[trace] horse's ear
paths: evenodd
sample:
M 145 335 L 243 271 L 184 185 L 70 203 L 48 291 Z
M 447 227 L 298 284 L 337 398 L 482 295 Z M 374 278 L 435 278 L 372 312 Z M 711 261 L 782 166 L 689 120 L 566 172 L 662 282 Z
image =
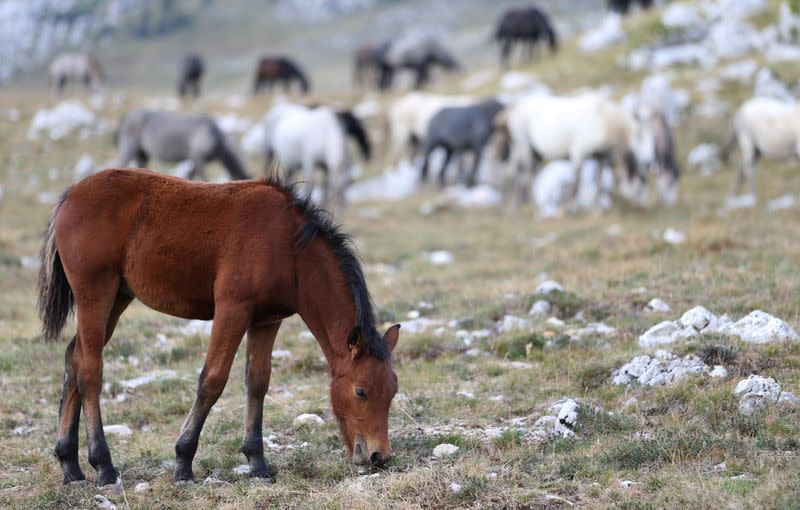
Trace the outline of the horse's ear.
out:
M 395 324 L 389 328 L 386 332 L 383 337 L 389 346 L 391 352 L 394 350 L 397 344 L 399 337 L 400 324 Z
M 362 337 L 360 327 L 356 326 L 351 332 L 348 338 L 348 347 L 350 351 L 351 355 L 351 359 L 355 360 L 361 353 L 363 349 L 362 348 Z

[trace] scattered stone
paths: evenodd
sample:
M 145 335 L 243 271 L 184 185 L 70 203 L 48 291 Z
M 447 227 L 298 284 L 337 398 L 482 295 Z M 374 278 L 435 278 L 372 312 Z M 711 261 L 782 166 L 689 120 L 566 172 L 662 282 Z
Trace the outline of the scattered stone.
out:
M 659 298 L 652 298 L 647 304 L 644 308 L 648 311 L 660 313 L 665 313 L 671 310 L 670 306 L 664 301 Z
M 555 327 L 564 327 L 566 323 L 562 320 L 555 317 L 549 317 L 545 322 L 547 325 Z
M 250 472 L 250 466 L 246 464 L 242 464 L 232 468 L 232 472 L 237 475 L 248 475 Z
M 794 406 L 800 403 L 800 399 L 791 392 L 781 391 L 780 385 L 772 378 L 768 378 L 758 375 L 750 375 L 748 378 L 740 381 L 734 390 L 734 394 L 741 397 L 738 409 L 740 414 L 750 416 L 767 407 L 767 405 L 784 404 Z
M 663 239 L 666 243 L 670 244 L 675 245 L 683 244 L 686 240 L 686 234 L 678 230 L 671 228 L 667 228 L 663 233 Z
M 757 479 L 756 477 L 748 473 L 743 473 L 739 475 L 730 476 L 730 480 L 737 481 L 748 481 L 746 482 L 756 481 Z
M 435 458 L 441 458 L 453 455 L 459 451 L 459 447 L 455 445 L 448 443 L 443 443 L 438 445 L 434 448 L 432 453 Z
M 597 51 L 619 44 L 625 40 L 625 34 L 622 28 L 621 16 L 615 13 L 609 13 L 596 28 L 589 30 L 580 37 L 579 46 L 582 51 L 587 53 Z
M 97 119 L 95 115 L 80 102 L 75 100 L 68 100 L 60 103 L 51 110 L 41 109 L 36 112 L 31 122 L 27 135 L 29 140 L 37 140 L 40 132 L 46 132 L 51 140 L 58 140 L 65 137 L 78 128 L 94 125 Z
M 713 378 L 726 378 L 728 375 L 728 370 L 724 366 L 720 365 L 715 365 L 711 371 L 710 370 L 709 375 Z
M 546 280 L 539 284 L 535 289 L 533 293 L 535 295 L 547 295 L 553 292 L 563 292 L 564 290 L 560 283 L 552 280 Z
M 103 430 L 104 434 L 109 435 L 116 435 L 122 437 L 128 437 L 133 434 L 133 430 L 129 426 L 122 424 L 118 425 L 109 425 L 103 426 Z
M 573 399 L 568 399 L 561 405 L 557 415 L 559 423 L 571 429 L 574 427 L 577 421 L 579 404 Z
M 800 335 L 790 326 L 786 322 L 760 310 L 755 310 L 733 324 L 728 330 L 730 334 L 738 336 L 745 342 L 761 344 L 767 343 L 789 341 L 796 341 L 800 340 Z
M 79 180 L 88 175 L 93 171 L 95 166 L 94 161 L 91 155 L 87 153 L 83 153 L 80 157 L 76 163 L 73 168 L 73 175 L 75 180 Z
M 460 396 L 469 399 L 474 399 L 475 397 L 474 393 L 471 391 L 467 391 L 461 390 L 456 393 L 457 396 Z
M 629 480 L 624 480 L 619 482 L 620 487 L 624 490 L 626 490 L 632 486 L 641 484 L 641 482 L 637 482 Z
M 563 332 L 573 340 L 578 340 L 594 336 L 607 336 L 615 334 L 617 332 L 616 328 L 611 327 L 604 323 L 600 322 L 586 324 L 586 327 L 576 328 L 571 328 Z
M 213 485 L 222 484 L 223 482 L 218 478 L 213 475 L 210 475 L 204 479 L 203 484 L 206 485 Z
M 432 252 L 428 255 L 428 259 L 431 264 L 436 265 L 444 265 L 451 264 L 454 259 L 453 255 L 448 251 L 442 250 Z
M 292 353 L 290 352 L 291 351 L 278 349 L 279 350 L 273 350 L 271 357 L 274 359 L 287 359 L 292 357 Z
M 751 82 L 755 73 L 758 69 L 758 63 L 752 59 L 747 59 L 734 63 L 733 63 L 721 68 L 718 75 L 722 80 L 736 81 L 743 84 L 747 84 Z
M 687 160 L 689 166 L 698 170 L 701 175 L 706 176 L 713 174 L 721 165 L 718 152 L 718 148 L 716 144 L 708 143 L 704 143 L 697 146 L 688 153 Z
M 796 207 L 798 201 L 795 195 L 790 194 L 786 194 L 769 202 L 766 208 L 770 211 L 775 211 L 789 209 Z
M 727 470 L 727 466 L 725 461 L 722 462 L 712 467 L 712 471 L 717 472 L 721 472 Z
M 419 334 L 424 332 L 433 327 L 440 327 L 444 325 L 444 321 L 436 319 L 432 319 L 424 317 L 418 317 L 420 318 L 401 322 L 402 331 L 406 334 Z
M 695 355 L 688 355 L 684 357 L 677 356 L 665 350 L 659 350 L 653 356 L 643 355 L 635 357 L 628 363 L 613 372 L 611 383 L 617 385 L 628 385 L 636 382 L 643 386 L 655 386 L 671 384 L 680 380 L 691 374 L 709 374 L 711 368 Z
M 565 504 L 569 506 L 574 506 L 574 503 L 560 496 L 549 494 L 547 494 L 543 497 L 546 501 Z
M 482 184 L 471 188 L 461 187 L 452 187 L 447 189 L 445 193 L 445 197 L 452 200 L 458 206 L 464 208 L 483 208 L 495 206 L 501 203 L 502 199 L 501 193 L 494 188 L 488 185 Z
M 681 327 L 674 321 L 664 321 L 653 326 L 638 338 L 640 347 L 647 348 L 671 343 L 675 341 L 679 338 L 682 331 Z
M 406 162 L 393 169 L 389 170 L 378 176 L 358 182 L 347 188 L 346 195 L 347 201 L 353 203 L 367 201 L 373 201 L 400 200 L 411 196 L 417 189 L 419 176 L 418 171 L 412 164 Z
M 310 413 L 305 413 L 299 415 L 295 418 L 293 422 L 295 426 L 306 425 L 320 425 L 324 423 L 324 421 L 321 417 L 316 414 Z
M 212 331 L 213 321 L 190 320 L 183 327 L 176 328 L 176 332 L 184 336 L 210 336 Z
M 724 209 L 728 210 L 749 209 L 754 208 L 758 200 L 754 194 L 744 194 L 746 195 L 732 196 L 727 198 L 725 202 Z
M 549 314 L 552 308 L 549 302 L 545 300 L 537 300 L 532 306 L 527 315 L 536 316 L 544 316 Z
M 96 505 L 100 508 L 104 510 L 115 510 L 117 509 L 116 505 L 109 500 L 109 499 L 102 495 L 95 495 L 93 499 Z
M 682 3 L 674 3 L 668 5 L 663 14 L 661 19 L 664 26 L 668 28 L 689 28 L 695 26 L 702 25 L 704 22 L 697 7 L 693 5 Z
M 502 321 L 498 324 L 498 329 L 500 333 L 503 333 L 516 330 L 526 330 L 531 328 L 531 322 L 525 319 L 511 315 L 505 315 Z
M 151 487 L 149 483 L 147 482 L 142 482 L 137 484 L 134 488 L 134 492 L 138 493 L 142 493 L 148 491 Z
M 154 382 L 172 379 L 176 379 L 179 377 L 176 371 L 169 369 L 153 371 L 135 378 L 127 380 L 123 380 L 119 382 L 120 386 L 124 389 L 131 390 Z

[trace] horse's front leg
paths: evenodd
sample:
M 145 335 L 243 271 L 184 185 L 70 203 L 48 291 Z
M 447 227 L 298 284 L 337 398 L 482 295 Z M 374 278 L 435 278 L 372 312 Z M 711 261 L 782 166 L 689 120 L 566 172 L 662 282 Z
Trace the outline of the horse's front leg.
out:
M 217 302 L 211 336 L 204 366 L 199 377 L 196 399 L 183 426 L 175 446 L 176 460 L 173 479 L 177 481 L 193 480 L 192 462 L 198 446 L 200 433 L 211 408 L 221 395 L 227 382 L 231 366 L 237 349 L 250 323 L 250 313 L 238 302 L 225 303 Z
M 245 434 L 241 450 L 248 459 L 251 477 L 264 478 L 274 481 L 276 471 L 265 462 L 262 433 L 263 411 L 264 398 L 269 386 L 271 370 L 271 356 L 275 339 L 281 323 L 277 322 L 268 325 L 250 328 L 247 333 L 245 380 L 247 391 L 247 400 L 245 424 Z

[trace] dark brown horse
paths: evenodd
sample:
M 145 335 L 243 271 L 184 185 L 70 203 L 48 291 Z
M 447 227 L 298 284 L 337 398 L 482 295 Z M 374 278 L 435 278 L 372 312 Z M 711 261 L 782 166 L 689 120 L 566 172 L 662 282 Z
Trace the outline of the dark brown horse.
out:
M 264 460 L 262 436 L 263 400 L 269 385 L 272 349 L 282 320 L 298 312 L 318 341 L 331 368 L 330 399 L 347 450 L 354 463 L 381 465 L 392 455 L 388 435 L 388 410 L 398 387 L 390 356 L 398 340 L 399 324 L 380 336 L 362 269 L 347 236 L 332 224 L 331 216 L 274 180 L 242 181 L 220 184 L 195 183 L 142 170 L 107 170 L 80 181 L 63 194 L 45 232 L 39 285 L 39 306 L 46 340 L 58 339 L 73 308 L 77 308 L 77 333 L 66 349 L 64 382 L 55 452 L 62 466 L 65 482 L 85 479 L 78 462 L 78 430 L 81 408 L 85 414 L 89 463 L 98 471 L 97 485 L 114 484 L 119 478 L 103 433 L 99 399 L 102 386 L 102 352 L 124 310 L 134 298 L 159 311 L 184 318 L 214 320 L 205 364 L 199 378 L 196 399 L 176 443 L 175 480 L 192 480 L 192 464 L 203 423 L 226 384 L 234 357 L 243 336 L 247 333 L 246 364 L 247 407 L 242 452 L 247 456 L 252 476 L 273 479 L 276 473 Z
M 178 93 L 181 98 L 190 93 L 195 97 L 199 97 L 201 90 L 201 83 L 205 70 L 205 62 L 201 55 L 194 53 L 190 53 L 184 56 L 181 64 L 178 88 Z
M 283 85 L 285 91 L 288 92 L 292 81 L 297 81 L 303 94 L 310 92 L 310 83 L 308 79 L 297 64 L 289 58 L 283 57 L 263 57 L 259 61 L 256 67 L 253 90 L 254 94 L 258 93 L 263 87 L 267 86 L 271 89 L 276 81 L 280 81 Z

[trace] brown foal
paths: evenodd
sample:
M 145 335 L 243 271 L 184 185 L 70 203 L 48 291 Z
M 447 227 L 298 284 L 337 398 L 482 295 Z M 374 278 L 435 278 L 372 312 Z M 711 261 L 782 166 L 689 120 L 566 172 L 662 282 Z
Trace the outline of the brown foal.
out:
M 87 178 L 65 191 L 52 214 L 44 238 L 39 286 L 39 306 L 46 340 L 58 339 L 73 308 L 77 309 L 77 333 L 66 348 L 64 384 L 55 451 L 67 482 L 86 479 L 78 463 L 78 430 L 81 408 L 85 416 L 90 464 L 96 469 L 98 486 L 120 481 L 103 433 L 99 399 L 102 386 L 102 349 L 110 339 L 120 316 L 134 298 L 160 312 L 189 319 L 214 320 L 211 336 L 194 403 L 177 439 L 174 480 L 193 480 L 192 463 L 205 419 L 224 389 L 236 351 L 245 333 L 247 406 L 242 452 L 247 456 L 253 477 L 274 479 L 275 472 L 264 460 L 262 436 L 263 401 L 270 379 L 272 349 L 282 320 L 298 312 L 317 340 L 329 364 L 331 404 L 350 458 L 357 464 L 382 465 L 391 457 L 387 413 L 398 386 L 390 355 L 398 340 L 399 324 L 380 336 L 362 269 L 348 237 L 332 224 L 330 215 L 274 180 L 242 181 L 220 184 L 195 183 L 142 170 L 107 170 Z

